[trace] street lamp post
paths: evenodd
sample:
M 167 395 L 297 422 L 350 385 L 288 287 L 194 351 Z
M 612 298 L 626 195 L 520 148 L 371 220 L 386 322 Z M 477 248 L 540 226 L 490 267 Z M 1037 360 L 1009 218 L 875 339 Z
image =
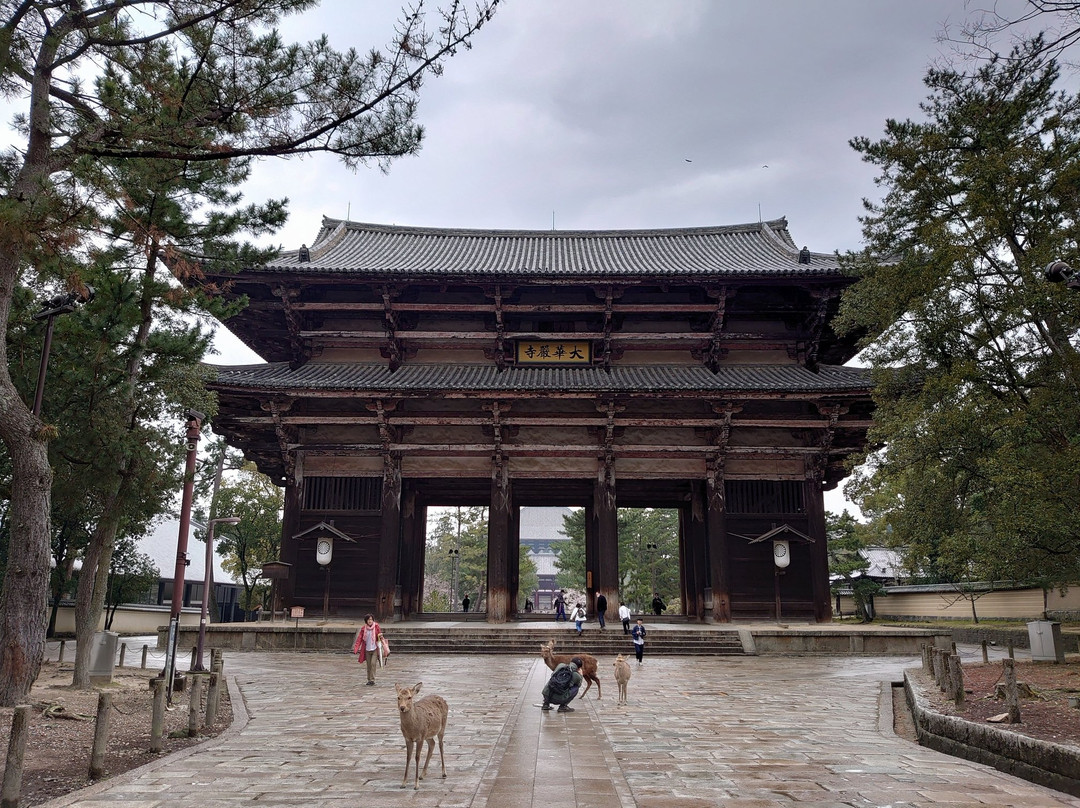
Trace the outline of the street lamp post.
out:
M 40 416 L 41 412 L 45 380 L 53 333 L 55 317 L 61 314 L 69 313 L 75 310 L 77 304 L 90 302 L 94 298 L 95 291 L 92 286 L 87 285 L 84 292 L 74 292 L 55 296 L 43 302 L 43 309 L 31 316 L 34 321 L 46 320 L 46 330 L 43 342 L 32 412 L 34 416 Z
M 176 655 L 180 618 L 183 604 L 184 582 L 187 562 L 188 533 L 190 526 L 198 443 L 205 414 L 194 409 L 186 411 L 186 461 L 181 506 L 169 625 L 167 637 L 165 665 L 163 672 L 168 703 L 171 705 L 176 676 Z
M 457 603 L 456 593 L 458 588 L 457 583 L 457 577 L 460 552 L 459 548 L 451 548 L 448 552 L 451 561 L 452 571 L 450 601 L 450 607 L 449 611 L 454 611 Z
M 205 559 L 204 582 L 196 657 L 191 672 L 201 672 L 206 670 L 203 663 L 204 644 L 208 621 L 208 609 L 210 590 L 212 583 L 213 538 L 216 524 L 221 523 L 235 524 L 241 521 L 239 517 L 224 517 L 210 519 L 207 525 L 206 552 Z

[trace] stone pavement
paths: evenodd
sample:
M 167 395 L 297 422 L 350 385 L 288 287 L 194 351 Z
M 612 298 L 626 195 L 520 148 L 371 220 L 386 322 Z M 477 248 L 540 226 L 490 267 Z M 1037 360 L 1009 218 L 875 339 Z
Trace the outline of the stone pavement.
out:
M 331 808 L 421 806 L 491 808 L 709 808 L 826 807 L 992 806 L 1033 808 L 1080 807 L 1080 801 L 982 766 L 924 749 L 891 733 L 891 683 L 919 660 L 875 657 L 648 657 L 640 668 L 633 661 L 628 706 L 618 707 L 610 659 L 601 658 L 602 701 L 593 690 L 569 715 L 538 710 L 547 670 L 535 657 L 393 656 L 374 687 L 365 687 L 361 665 L 345 654 L 229 653 L 225 659 L 238 723 L 222 737 L 47 804 L 52 808 L 282 807 Z M 405 761 L 393 687 L 395 680 L 444 696 L 451 706 L 446 745 L 447 780 L 439 778 L 438 748 L 419 791 L 401 787 Z

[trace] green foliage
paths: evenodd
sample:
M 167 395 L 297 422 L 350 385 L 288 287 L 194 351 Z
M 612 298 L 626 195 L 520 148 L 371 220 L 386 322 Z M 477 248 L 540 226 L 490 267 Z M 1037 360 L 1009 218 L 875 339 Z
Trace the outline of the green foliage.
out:
M 449 598 L 448 592 L 433 587 L 425 590 L 423 604 L 423 610 L 428 613 L 446 613 L 460 609 L 460 603 L 451 604 Z
M 845 264 L 860 280 L 844 295 L 838 327 L 866 334 L 866 357 L 876 368 L 876 425 L 869 438 L 876 449 L 848 489 L 862 497 L 863 511 L 892 530 L 893 542 L 908 550 L 908 566 L 943 580 L 1077 580 L 1080 532 L 1074 493 L 1080 483 L 1080 359 L 1074 344 L 1080 317 L 1080 296 L 1044 279 L 1042 267 L 1062 255 L 1080 262 L 1080 98 L 1060 89 L 1058 67 L 1043 57 L 1041 39 L 1020 45 L 1010 56 L 982 62 L 970 75 L 951 68 L 929 70 L 923 122 L 888 120 L 883 140 L 854 139 L 852 146 L 880 170 L 881 203 L 867 203 L 863 224 L 866 253 L 846 256 Z
M 118 606 L 124 603 L 137 603 L 150 602 L 147 595 L 155 593 L 161 574 L 153 560 L 147 555 L 138 551 L 135 540 L 130 536 L 124 536 L 117 541 L 111 561 L 106 598 L 106 613 L 105 630 L 110 630 Z
M 488 509 L 484 507 L 462 507 L 446 508 L 428 527 L 425 567 L 427 582 L 424 601 L 424 610 L 443 611 L 460 610 L 462 598 L 468 595 L 470 599 L 470 611 L 480 610 L 486 595 L 487 571 L 487 527 Z M 525 551 L 519 553 L 519 593 L 526 596 L 538 588 L 538 576 L 535 564 Z M 451 604 L 450 591 L 453 587 L 455 567 L 457 586 Z M 458 550 L 455 560 L 450 550 Z
M 424 572 L 448 593 L 453 583 L 455 563 L 457 572 L 457 586 L 453 596 L 453 610 L 461 609 L 461 599 L 467 594 L 471 599 L 470 610 L 479 609 L 482 598 L 486 596 L 487 568 L 487 508 L 478 506 L 468 507 L 460 506 L 443 510 L 433 524 L 429 524 Z M 449 551 L 457 549 L 456 561 Z
M 830 576 L 840 576 L 832 588 L 834 592 L 845 587 L 851 590 L 859 617 L 864 621 L 872 621 L 872 613 L 868 606 L 873 596 L 884 589 L 879 582 L 866 576 L 870 562 L 860 553 L 871 545 L 867 541 L 869 531 L 846 510 L 839 516 L 826 512 L 826 529 Z
M 284 494 L 267 477 L 253 470 L 241 470 L 231 479 L 222 480 L 215 504 L 216 518 L 239 517 L 240 521 L 236 524 L 220 523 L 216 525 L 215 550 L 222 558 L 222 567 L 240 580 L 244 589 L 243 609 L 252 610 L 261 600 L 261 585 L 258 576 L 264 563 L 279 560 Z
M 633 508 L 620 508 L 617 513 L 619 560 L 619 598 L 637 611 L 648 611 L 655 591 L 671 608 L 677 600 L 680 591 L 678 538 L 679 532 L 678 511 L 673 509 Z M 563 533 L 570 540 L 561 546 L 556 564 L 558 570 L 557 583 L 560 588 L 584 589 L 585 576 L 585 509 L 576 509 L 564 517 Z
M 161 325 L 162 301 L 182 310 L 201 296 L 174 288 L 171 296 L 149 291 L 158 260 L 197 289 L 205 259 L 233 268 L 259 255 L 235 236 L 244 230 L 267 232 L 283 220 L 282 203 L 242 209 L 233 189 L 246 174 L 249 158 L 329 152 L 352 167 L 370 160 L 385 168 L 391 158 L 416 151 L 423 133 L 415 121 L 417 93 L 427 72 L 434 72 L 492 16 L 494 2 L 474 7 L 456 2 L 437 12 L 434 24 L 420 6 L 405 13 L 386 52 L 333 51 L 326 38 L 304 45 L 288 43 L 276 28 L 289 15 L 313 7 L 316 0 L 105 0 L 88 10 L 82 4 L 29 0 L 3 4 L 0 39 L 0 91 L 19 102 L 13 124 L 24 141 L 0 153 L 0 331 L 7 337 L 21 325 L 11 319 L 20 285 L 81 290 L 95 271 L 122 263 L 120 255 L 144 254 L 134 286 L 114 284 L 114 301 L 138 288 L 140 324 L 132 336 L 124 305 L 114 325 L 102 321 L 103 332 L 115 335 L 127 325 L 130 343 L 111 342 L 104 368 L 85 354 L 82 368 L 110 397 L 72 411 L 97 417 L 106 454 L 90 476 L 104 494 L 94 505 L 100 515 L 86 554 L 90 567 L 83 582 L 95 581 L 96 558 L 106 565 L 118 527 L 139 507 L 137 489 L 164 492 L 172 464 L 155 465 L 142 451 L 141 429 L 173 408 L 140 401 L 144 360 L 170 378 L 169 354 L 177 352 L 184 328 L 166 327 L 151 335 L 148 323 Z M 26 698 L 42 658 L 50 533 L 50 462 L 44 444 L 61 430 L 35 426 L 23 385 L 9 369 L 26 366 L 27 352 L 15 350 L 13 364 L 0 341 L 0 435 L 12 458 L 9 519 L 20 526 L 20 542 L 8 542 L 0 609 L 0 645 L 9 650 L 0 660 L 0 703 L 10 706 Z M 198 403 L 202 381 L 196 368 L 187 364 L 171 375 L 173 401 L 211 413 Z M 197 302 L 201 309 L 220 316 L 229 312 L 209 296 Z M 82 587 L 78 597 L 84 618 L 96 609 Z M 206 335 L 187 332 L 200 356 L 205 351 Z M 131 348 L 124 374 L 115 372 L 123 346 Z M 51 403 L 48 416 L 59 426 L 64 413 Z

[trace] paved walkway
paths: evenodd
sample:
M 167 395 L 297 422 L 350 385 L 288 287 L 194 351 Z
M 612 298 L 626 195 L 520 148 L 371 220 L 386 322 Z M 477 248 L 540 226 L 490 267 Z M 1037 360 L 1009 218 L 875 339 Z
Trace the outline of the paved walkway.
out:
M 232 653 L 225 656 L 238 722 L 221 738 L 50 803 L 49 807 L 112 808 L 220 807 L 387 808 L 422 806 L 474 808 L 712 808 L 919 806 L 1080 807 L 1080 801 L 982 766 L 930 751 L 892 735 L 890 682 L 918 660 L 863 657 L 654 657 L 633 668 L 628 706 L 618 707 L 610 659 L 601 659 L 604 699 L 596 700 L 594 688 L 573 714 L 544 713 L 537 708 L 547 671 L 536 658 L 394 656 L 374 688 L 367 687 L 354 657 L 334 654 Z M 448 779 L 439 778 L 438 749 L 418 793 L 401 787 L 405 759 L 393 689 L 394 679 L 445 696 L 451 707 L 446 743 Z

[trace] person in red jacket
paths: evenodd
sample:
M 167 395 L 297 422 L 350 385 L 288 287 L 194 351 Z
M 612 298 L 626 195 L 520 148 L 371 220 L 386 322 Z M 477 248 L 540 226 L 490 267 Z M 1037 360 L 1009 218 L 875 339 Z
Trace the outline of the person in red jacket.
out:
M 367 685 L 375 686 L 375 673 L 379 646 L 383 640 L 380 626 L 374 619 L 372 614 L 367 614 L 363 625 L 357 635 L 351 652 L 359 654 L 358 662 L 366 663 L 367 669 Z

